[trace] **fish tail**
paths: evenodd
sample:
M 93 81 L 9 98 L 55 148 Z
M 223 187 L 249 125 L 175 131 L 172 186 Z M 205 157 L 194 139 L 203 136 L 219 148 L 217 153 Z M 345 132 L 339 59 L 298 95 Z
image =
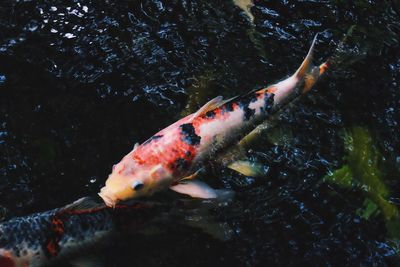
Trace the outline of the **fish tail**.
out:
M 305 93 L 309 91 L 313 86 L 321 75 L 328 69 L 330 65 L 328 61 L 325 62 L 318 66 L 313 65 L 313 56 L 315 49 L 315 45 L 317 40 L 318 34 L 316 34 L 314 38 L 310 48 L 306 56 L 301 65 L 298 69 L 293 76 L 298 80 L 303 80 L 304 82 L 304 86 L 301 93 Z
M 297 70 L 294 75 L 296 78 L 301 79 L 313 68 L 313 63 L 312 65 L 314 51 L 315 49 L 315 45 L 317 40 L 318 34 L 316 34 L 314 38 L 310 48 L 305 58 L 300 66 Z

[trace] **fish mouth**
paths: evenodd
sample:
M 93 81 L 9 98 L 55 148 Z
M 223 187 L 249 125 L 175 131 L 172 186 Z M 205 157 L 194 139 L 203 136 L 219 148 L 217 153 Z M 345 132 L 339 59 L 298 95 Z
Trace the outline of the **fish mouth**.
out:
M 111 194 L 107 193 L 107 191 L 105 187 L 103 187 L 98 194 L 103 200 L 108 207 L 110 207 L 115 208 L 118 199 Z

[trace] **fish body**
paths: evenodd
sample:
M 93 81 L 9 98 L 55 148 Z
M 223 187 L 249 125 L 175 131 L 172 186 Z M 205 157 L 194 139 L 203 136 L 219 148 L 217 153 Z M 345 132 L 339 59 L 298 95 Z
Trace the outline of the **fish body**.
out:
M 120 202 L 143 196 L 149 196 L 156 192 L 169 188 L 177 192 L 187 194 L 193 197 L 208 198 L 216 198 L 216 192 L 203 183 L 193 180 L 203 161 L 213 157 L 216 152 L 232 143 L 258 123 L 266 119 L 271 115 L 293 99 L 310 90 L 320 75 L 328 68 L 326 62 L 318 67 L 312 67 L 311 61 L 315 38 L 307 56 L 298 70 L 289 78 L 263 89 L 251 92 L 245 95 L 225 101 L 220 97 L 216 97 L 203 106 L 200 110 L 183 118 L 166 128 L 162 130 L 140 145 L 135 145 L 134 149 L 121 160 L 118 164 L 114 165 L 113 170 L 99 194 L 108 206 L 113 206 Z
M 210 211 L 219 205 L 218 199 L 207 203 L 195 200 L 181 199 L 166 203 L 143 201 L 137 201 L 128 205 L 121 205 L 111 208 L 86 196 L 65 207 L 13 219 L 0 223 L 0 267 L 24 267 L 55 266 L 67 262 L 86 267 L 93 266 L 103 266 L 100 261 L 92 262 L 99 258 L 97 253 L 104 247 L 108 248 L 109 244 L 127 241 L 135 242 L 135 238 L 131 238 L 137 234 L 151 235 L 155 228 L 162 226 L 159 231 L 163 232 L 177 229 L 177 225 L 187 226 L 197 228 L 220 240 L 230 239 L 230 232 L 226 225 L 215 220 Z
M 66 257 L 84 247 L 88 246 L 97 242 L 111 233 L 115 228 L 115 224 L 112 212 L 106 208 L 89 212 L 77 213 L 69 213 L 64 209 L 56 209 L 49 211 L 33 214 L 25 217 L 15 218 L 5 222 L 0 223 L 0 267 L 30 267 L 41 266 L 61 257 Z

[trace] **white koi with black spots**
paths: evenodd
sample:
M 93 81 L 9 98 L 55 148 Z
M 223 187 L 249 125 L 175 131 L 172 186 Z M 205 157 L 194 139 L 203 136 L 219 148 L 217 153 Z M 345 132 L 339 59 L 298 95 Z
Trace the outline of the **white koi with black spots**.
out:
M 317 67 L 312 66 L 312 56 L 316 37 L 305 59 L 297 71 L 290 77 L 263 89 L 251 92 L 245 95 L 225 101 L 220 96 L 211 100 L 195 113 L 187 116 L 159 132 L 142 144 L 137 146 L 118 163 L 114 167 L 104 186 L 99 194 L 108 206 L 114 206 L 120 202 L 144 196 L 149 196 L 156 192 L 169 188 L 177 192 L 187 194 L 193 197 L 206 198 L 213 198 L 217 197 L 217 192 L 203 183 L 193 179 L 204 161 L 212 158 L 216 152 L 230 144 L 241 137 L 253 127 L 267 118 L 295 98 L 309 91 L 328 66 L 326 62 Z

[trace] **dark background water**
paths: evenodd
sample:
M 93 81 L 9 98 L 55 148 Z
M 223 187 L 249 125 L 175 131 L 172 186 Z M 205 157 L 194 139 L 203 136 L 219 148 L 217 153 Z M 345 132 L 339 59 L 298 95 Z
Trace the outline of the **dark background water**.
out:
M 252 24 L 243 12 L 230 1 L 1 1 L 0 8 L 0 203 L 4 219 L 62 206 L 82 196 L 95 194 L 104 183 L 113 165 L 132 149 L 134 143 L 142 141 L 179 118 L 183 112 L 192 112 L 211 98 L 220 95 L 230 97 L 279 80 L 295 70 L 304 56 L 314 35 L 320 32 L 316 62 L 321 62 L 332 54 L 350 27 L 356 25 L 355 33 L 342 51 L 343 64 L 329 72 L 310 94 L 279 119 L 292 133 L 290 145 L 276 145 L 263 141 L 252 152 L 269 167 L 268 177 L 262 180 L 246 179 L 221 167 L 214 168 L 206 178 L 216 187 L 232 188 L 237 194 L 233 203 L 217 211 L 218 218 L 229 225 L 235 233 L 229 241 L 222 242 L 195 229 L 182 227 L 156 236 L 138 237 L 136 242 L 113 244 L 115 248 L 107 251 L 105 259 L 109 266 L 144 265 L 217 265 L 226 264 L 255 266 L 267 263 L 282 265 L 292 264 L 327 265 L 385 265 L 396 264 L 395 250 L 389 245 L 383 219 L 364 220 L 356 214 L 364 199 L 359 190 L 346 190 L 320 182 L 325 174 L 341 166 L 344 153 L 341 131 L 345 127 L 359 125 L 369 128 L 390 166 L 386 175 L 393 203 L 400 203 L 399 183 L 400 153 L 399 119 L 400 95 L 400 7 L 396 1 L 256 1 L 252 10 L 255 20 Z

